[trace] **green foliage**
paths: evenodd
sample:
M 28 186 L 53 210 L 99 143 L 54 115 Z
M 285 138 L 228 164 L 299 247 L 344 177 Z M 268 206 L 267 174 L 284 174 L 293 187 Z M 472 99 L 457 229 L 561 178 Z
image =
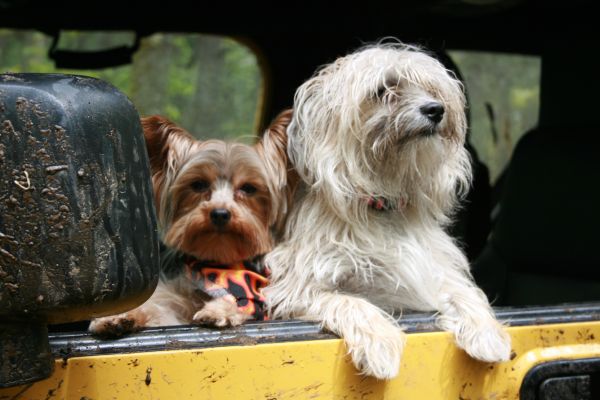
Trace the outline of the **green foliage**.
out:
M 142 40 L 140 48 L 134 56 L 133 64 L 101 70 L 71 70 L 57 69 L 47 55 L 52 39 L 41 32 L 0 29 L 0 72 L 55 72 L 91 76 L 110 82 L 125 93 L 133 102 L 141 115 L 159 114 L 168 117 L 199 138 L 236 138 L 251 141 L 255 134 L 257 109 L 261 92 L 261 77 L 256 57 L 249 49 L 238 42 L 228 38 L 196 34 L 155 34 Z M 70 32 L 61 32 L 59 48 L 73 50 L 98 50 L 129 44 L 133 41 L 133 35 L 127 32 L 97 33 Z
M 108 81 L 128 95 L 142 115 L 160 114 L 170 118 L 199 138 L 241 138 L 250 142 L 256 133 L 256 116 L 262 90 L 262 78 L 255 55 L 245 46 L 230 38 L 197 34 L 155 34 L 143 39 L 131 65 L 101 70 L 57 70 L 47 55 L 52 38 L 35 31 L 0 30 L 0 72 L 52 72 L 71 73 L 95 77 Z M 480 157 L 490 168 L 492 181 L 496 179 L 506 164 L 519 137 L 537 123 L 539 103 L 540 59 L 532 57 L 492 53 L 476 53 L 452 51 L 451 55 L 462 72 L 469 98 L 470 138 Z M 79 50 L 103 49 L 132 43 L 133 35 L 127 32 L 97 33 L 62 32 L 59 47 L 63 49 Z M 494 122 L 489 118 L 486 103 L 493 110 Z

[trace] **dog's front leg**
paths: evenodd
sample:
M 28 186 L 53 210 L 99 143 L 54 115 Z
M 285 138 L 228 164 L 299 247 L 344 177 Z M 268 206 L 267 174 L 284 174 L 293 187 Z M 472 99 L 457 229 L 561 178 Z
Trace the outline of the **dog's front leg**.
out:
M 127 312 L 111 316 L 96 318 L 91 321 L 88 329 L 92 333 L 100 336 L 111 337 L 119 337 L 126 334 L 140 330 L 147 324 L 148 318 L 144 305 Z
M 401 357 L 405 341 L 405 335 L 394 319 L 382 310 L 365 299 L 350 295 L 326 292 L 322 292 L 311 299 L 305 319 L 320 321 L 323 327 L 339 335 L 344 339 L 353 362 L 357 369 L 363 373 L 382 379 L 390 379 L 396 376 L 399 370 Z
M 155 290 L 150 298 L 146 302 L 134 309 L 120 314 L 93 319 L 90 324 L 88 330 L 93 333 L 100 336 L 115 337 L 121 336 L 125 334 L 137 331 L 145 327 L 177 325 L 188 322 L 182 317 L 184 305 L 191 302 L 169 288 L 167 284 L 160 280 Z
M 510 358 L 511 350 L 511 342 L 510 337 L 502 325 L 496 319 L 493 311 L 485 295 L 472 281 L 468 275 L 457 270 L 452 270 L 447 273 L 438 297 L 438 309 L 440 313 L 438 323 L 441 328 L 454 333 L 457 344 L 473 357 L 486 362 L 499 362 L 506 361 Z
M 240 325 L 250 318 L 250 315 L 246 314 L 240 310 L 235 302 L 231 302 L 222 296 L 211 300 L 205 303 L 202 308 L 193 315 L 192 321 L 199 324 L 216 327 L 231 327 Z

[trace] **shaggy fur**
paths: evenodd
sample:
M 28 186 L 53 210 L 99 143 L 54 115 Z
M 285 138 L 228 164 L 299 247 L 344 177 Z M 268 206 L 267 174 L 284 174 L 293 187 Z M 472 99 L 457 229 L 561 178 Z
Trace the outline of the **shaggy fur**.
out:
M 191 257 L 223 264 L 234 264 L 259 257 L 270 251 L 273 245 L 273 230 L 281 226 L 290 198 L 287 188 L 286 128 L 291 118 L 291 110 L 279 115 L 254 146 L 217 140 L 197 141 L 190 134 L 164 118 L 157 116 L 142 119 L 151 168 L 156 207 L 162 239 L 167 249 L 161 252 L 161 278 L 153 295 L 140 307 L 119 315 L 95 319 L 90 325 L 90 331 L 100 334 L 117 335 L 143 327 L 199 323 L 221 327 L 239 325 L 250 317 L 223 297 L 212 298 L 185 275 L 182 260 Z M 228 214 L 227 221 L 215 219 L 214 210 Z
M 424 311 L 437 310 L 439 327 L 454 334 L 457 344 L 475 358 L 491 362 L 508 360 L 510 352 L 510 338 L 497 321 L 484 293 L 476 287 L 470 274 L 467 259 L 444 229 L 460 196 L 467 192 L 470 181 L 470 161 L 463 146 L 466 132 L 465 100 L 461 85 L 439 62 L 416 47 L 395 43 L 367 46 L 324 67 L 298 89 L 295 96 L 292 122 L 288 128 L 288 153 L 302 181 L 286 224 L 283 240 L 266 258 L 272 270 L 271 285 L 264 291 L 273 317 L 292 317 L 320 321 L 323 327 L 343 336 L 354 364 L 363 373 L 383 379 L 393 378 L 398 373 L 405 337 L 393 314 L 405 308 Z M 369 206 L 369 199 L 384 199 L 392 208 L 381 211 Z

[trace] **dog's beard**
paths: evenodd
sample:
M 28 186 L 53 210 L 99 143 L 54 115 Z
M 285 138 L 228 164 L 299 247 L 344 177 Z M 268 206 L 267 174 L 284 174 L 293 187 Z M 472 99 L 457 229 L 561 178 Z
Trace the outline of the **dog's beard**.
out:
M 264 246 L 258 246 L 254 239 L 237 233 L 216 231 L 212 232 L 207 232 L 195 235 L 192 240 L 189 240 L 182 248 L 187 250 L 186 253 L 193 255 L 198 259 L 207 260 L 212 260 L 226 264 L 242 260 L 248 259 L 258 254 L 264 254 L 269 247 Z
M 415 148 L 419 146 L 424 147 L 431 146 L 427 143 L 417 144 L 411 142 L 434 140 L 436 136 L 441 136 L 443 127 L 438 124 L 433 123 L 418 115 L 414 116 L 408 116 L 404 114 L 415 114 L 414 112 L 408 111 L 391 112 L 388 110 L 384 110 L 376 113 L 365 122 L 366 138 L 365 142 L 363 146 L 365 152 L 370 153 L 368 157 L 369 163 L 381 163 L 394 157 L 395 155 L 410 151 L 416 151 Z
M 443 102 L 423 89 L 408 84 L 386 86 L 383 94 L 367 97 L 361 104 L 359 116 L 360 121 L 359 126 L 363 127 L 366 143 L 371 145 L 374 155 L 383 154 L 385 149 L 394 146 L 396 151 L 400 150 L 407 142 L 429 138 L 435 136 L 450 138 L 459 135 L 451 125 L 452 116 L 444 115 Z M 439 105 L 442 110 L 437 119 L 430 118 L 422 111 L 424 106 L 434 104 Z
M 183 216 L 166 230 L 164 237 L 165 244 L 182 252 L 204 260 L 210 260 L 223 263 L 231 263 L 243 260 L 266 253 L 271 249 L 272 243 L 268 227 L 256 217 L 242 210 L 238 210 L 239 213 L 246 213 L 242 216 L 234 215 L 231 221 L 227 226 L 220 228 L 214 226 L 199 212 Z
M 357 192 L 363 192 L 371 196 L 382 196 L 394 203 L 398 201 L 404 202 L 416 196 L 420 186 L 425 190 L 431 180 L 436 179 L 449 151 L 441 133 L 443 126 L 432 123 L 414 112 L 413 108 L 403 107 L 394 107 L 385 105 L 374 110 L 364 123 L 364 139 L 355 141 L 355 154 L 359 157 L 353 162 L 358 167 L 350 172 L 354 178 L 360 174 L 363 177 L 355 180 Z

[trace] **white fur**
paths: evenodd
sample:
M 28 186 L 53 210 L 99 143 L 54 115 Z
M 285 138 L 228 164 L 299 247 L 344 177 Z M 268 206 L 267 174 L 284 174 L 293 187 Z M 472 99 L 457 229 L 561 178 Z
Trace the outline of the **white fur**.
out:
M 397 375 L 405 337 L 391 313 L 405 308 L 439 312 L 439 327 L 454 333 L 457 344 L 477 359 L 493 362 L 507 360 L 510 353 L 510 338 L 497 321 L 484 293 L 474 285 L 465 256 L 444 229 L 449 222 L 458 198 L 467 191 L 470 180 L 470 161 L 464 145 L 466 127 L 463 92 L 460 83 L 437 61 L 416 47 L 395 43 L 367 46 L 324 67 L 298 89 L 295 96 L 293 120 L 288 129 L 290 158 L 303 181 L 289 214 L 283 240 L 266 258 L 273 271 L 271 285 L 264 290 L 273 317 L 292 317 L 320 321 L 324 327 L 342 336 L 354 363 L 363 373 L 387 380 Z M 434 101 L 441 103 L 445 110 L 442 121 L 436 125 L 419 111 L 421 106 Z M 382 196 L 398 206 L 395 210 L 382 212 L 369 209 L 365 198 Z

